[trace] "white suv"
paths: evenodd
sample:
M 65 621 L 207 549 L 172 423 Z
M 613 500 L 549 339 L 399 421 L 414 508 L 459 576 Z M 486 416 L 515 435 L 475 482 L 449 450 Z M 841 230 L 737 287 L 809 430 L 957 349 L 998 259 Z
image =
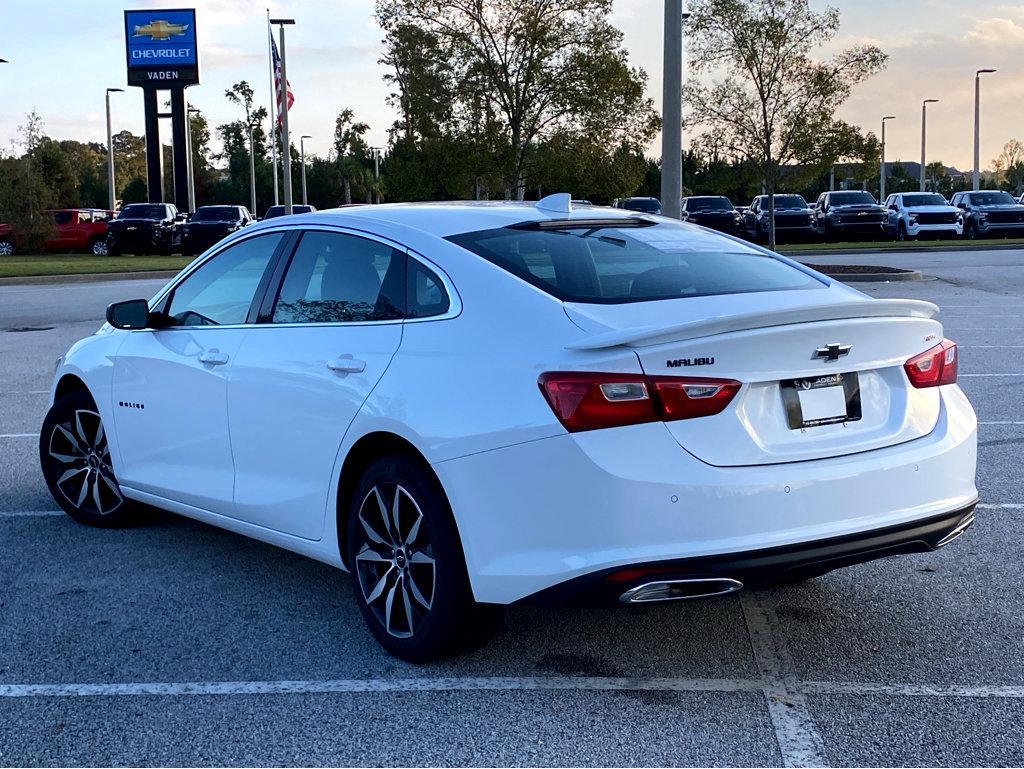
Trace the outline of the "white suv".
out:
M 941 238 L 961 237 L 963 230 L 963 216 L 961 211 L 948 203 L 942 195 L 935 193 L 899 193 L 888 196 L 885 204 L 888 216 L 886 230 L 898 240 L 915 239 L 923 235 L 930 235 Z

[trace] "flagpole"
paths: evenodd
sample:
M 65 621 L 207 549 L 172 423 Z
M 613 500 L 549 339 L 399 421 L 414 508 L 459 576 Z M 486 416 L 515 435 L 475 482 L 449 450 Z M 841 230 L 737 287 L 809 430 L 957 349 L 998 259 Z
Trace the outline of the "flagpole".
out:
M 277 117 L 278 113 L 276 108 L 277 96 L 275 85 L 272 48 L 272 40 L 273 32 L 270 22 L 269 9 L 267 9 L 268 53 L 270 96 L 270 113 L 271 117 L 270 124 L 270 139 L 272 167 L 274 206 L 279 205 L 279 195 L 277 165 L 277 151 L 275 134 Z

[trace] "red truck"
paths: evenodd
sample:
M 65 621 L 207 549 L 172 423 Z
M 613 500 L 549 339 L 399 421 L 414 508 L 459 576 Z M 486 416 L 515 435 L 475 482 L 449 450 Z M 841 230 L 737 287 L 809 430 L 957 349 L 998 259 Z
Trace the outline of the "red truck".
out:
M 113 217 L 113 212 L 101 209 L 61 209 L 46 212 L 53 217 L 54 235 L 43 244 L 43 250 L 54 252 L 86 252 L 104 256 L 107 252 L 106 237 L 107 221 Z M 17 246 L 15 233 L 10 225 L 0 224 L 0 256 L 10 255 L 15 252 Z

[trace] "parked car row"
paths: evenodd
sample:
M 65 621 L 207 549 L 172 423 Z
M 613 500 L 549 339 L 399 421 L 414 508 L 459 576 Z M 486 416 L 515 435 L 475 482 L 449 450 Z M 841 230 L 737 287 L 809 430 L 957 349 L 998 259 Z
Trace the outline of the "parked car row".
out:
M 231 233 L 257 220 L 244 205 L 215 205 L 199 207 L 191 216 L 177 210 L 176 205 L 163 203 L 138 203 L 125 205 L 117 212 L 99 209 L 63 209 L 46 212 L 53 218 L 54 235 L 43 243 L 42 249 L 49 252 L 85 252 L 97 255 L 144 254 L 166 254 L 179 253 L 188 256 L 200 253 Z M 10 225 L 0 223 L 0 256 L 10 256 L 18 250 L 18 237 Z M 285 215 L 284 205 L 274 205 L 267 210 L 264 220 Z M 315 207 L 308 205 L 293 205 L 293 214 L 316 212 Z

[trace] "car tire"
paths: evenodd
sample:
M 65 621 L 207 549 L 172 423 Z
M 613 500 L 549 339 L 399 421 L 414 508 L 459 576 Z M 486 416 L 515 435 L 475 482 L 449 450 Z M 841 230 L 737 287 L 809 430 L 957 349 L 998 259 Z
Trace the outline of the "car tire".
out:
M 14 254 L 14 243 L 9 239 L 3 238 L 5 239 L 0 239 L 0 256 L 10 256 Z
M 88 247 L 91 254 L 97 256 L 105 256 L 109 254 L 109 250 L 106 241 L 101 238 L 96 238 L 90 242 Z
M 86 391 L 74 391 L 58 400 L 46 414 L 40 432 L 39 453 L 42 472 L 51 495 L 60 508 L 78 523 L 99 527 L 114 527 L 126 524 L 135 517 L 137 506 L 124 497 L 113 471 L 109 446 L 101 417 L 93 400 Z
M 457 529 L 447 499 L 437 479 L 424 464 L 411 456 L 393 455 L 376 459 L 365 469 L 352 494 L 347 517 L 347 558 L 355 595 L 361 614 L 375 638 L 389 653 L 408 662 L 421 663 L 468 651 L 484 643 L 493 633 L 500 615 L 499 607 L 477 604 L 473 599 Z
M 897 231 L 896 240 L 900 242 L 911 240 L 907 232 L 906 226 L 902 220 L 899 220 L 897 227 Z
M 978 234 L 976 225 L 972 222 L 968 222 L 964 228 L 964 233 L 963 237 L 968 240 L 975 240 L 978 238 Z
M 107 250 L 107 256 L 120 256 L 122 253 L 121 249 L 114 245 L 111 245 L 108 241 Z

